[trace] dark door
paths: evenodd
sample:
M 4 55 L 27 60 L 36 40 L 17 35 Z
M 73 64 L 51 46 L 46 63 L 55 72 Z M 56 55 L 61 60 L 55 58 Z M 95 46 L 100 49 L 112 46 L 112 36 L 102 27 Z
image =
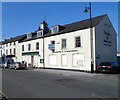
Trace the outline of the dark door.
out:
M 33 68 L 34 62 L 34 56 L 31 56 L 31 65 Z

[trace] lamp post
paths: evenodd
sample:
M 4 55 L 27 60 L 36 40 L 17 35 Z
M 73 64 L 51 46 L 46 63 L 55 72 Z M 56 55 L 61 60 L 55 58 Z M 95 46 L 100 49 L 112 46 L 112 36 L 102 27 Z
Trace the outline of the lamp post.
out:
M 94 73 L 94 62 L 93 49 L 93 36 L 92 23 L 92 16 L 91 5 L 91 1 L 89 4 L 89 7 L 85 7 L 84 11 L 85 13 L 89 12 L 90 16 L 90 24 L 89 22 L 90 28 L 90 34 L 91 48 L 91 73 Z

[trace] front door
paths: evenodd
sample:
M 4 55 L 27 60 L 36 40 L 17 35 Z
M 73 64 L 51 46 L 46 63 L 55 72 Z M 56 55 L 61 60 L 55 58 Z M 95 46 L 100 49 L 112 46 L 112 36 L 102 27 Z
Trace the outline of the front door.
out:
M 34 56 L 31 56 L 31 65 L 33 68 L 34 62 Z

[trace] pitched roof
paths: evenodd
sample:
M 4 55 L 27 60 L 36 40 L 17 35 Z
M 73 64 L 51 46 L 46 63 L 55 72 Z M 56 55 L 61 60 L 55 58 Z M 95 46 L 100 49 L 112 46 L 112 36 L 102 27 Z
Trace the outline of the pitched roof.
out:
M 85 19 L 87 20 L 84 20 L 72 23 L 64 25 L 62 26 L 64 27 L 63 30 L 59 31 L 61 32 L 55 33 L 59 35 L 60 34 L 66 33 L 74 31 L 81 30 L 85 29 L 90 28 L 90 19 Z M 100 23 L 102 19 L 106 16 L 108 15 L 106 14 L 104 15 L 103 15 L 92 18 L 92 27 L 93 27 Z M 51 34 L 51 32 L 49 32 L 49 33 L 44 36 L 56 35 L 55 34 Z
M 51 34 L 51 29 L 48 33 L 44 33 L 46 34 L 42 37 L 47 37 L 55 35 L 64 34 L 69 32 L 78 31 L 76 30 L 81 30 L 85 29 L 90 28 L 90 19 L 85 19 L 87 20 L 77 21 L 79 22 L 74 22 L 69 24 L 63 25 L 61 30 L 57 33 L 53 34 Z M 40 38 L 43 38 L 41 37 L 37 37 L 37 31 L 33 32 L 34 36 L 31 38 L 29 39 L 28 40 L 26 34 L 21 36 L 18 36 L 14 38 L 3 42 L 3 43 L 7 43 L 15 41 L 18 41 L 23 42 L 32 40 Z M 106 14 L 92 18 L 92 27 L 93 27 L 99 24 L 104 17 L 108 15 Z
M 15 38 L 7 39 L 7 40 L 2 42 L 2 44 L 4 44 L 12 42 L 19 41 L 19 42 L 24 39 L 26 38 L 26 34 L 23 35 L 14 37 Z

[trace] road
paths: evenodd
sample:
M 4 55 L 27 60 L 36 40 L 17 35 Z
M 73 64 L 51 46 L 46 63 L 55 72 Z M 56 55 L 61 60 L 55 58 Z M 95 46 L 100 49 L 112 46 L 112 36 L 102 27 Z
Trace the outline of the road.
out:
M 59 70 L 45 69 L 40 69 L 22 70 L 15 70 L 3 69 L 2 72 L 2 91 L 7 97 L 12 98 L 117 98 L 118 96 L 118 75 L 99 74 L 94 74 L 82 72 L 72 71 Z

